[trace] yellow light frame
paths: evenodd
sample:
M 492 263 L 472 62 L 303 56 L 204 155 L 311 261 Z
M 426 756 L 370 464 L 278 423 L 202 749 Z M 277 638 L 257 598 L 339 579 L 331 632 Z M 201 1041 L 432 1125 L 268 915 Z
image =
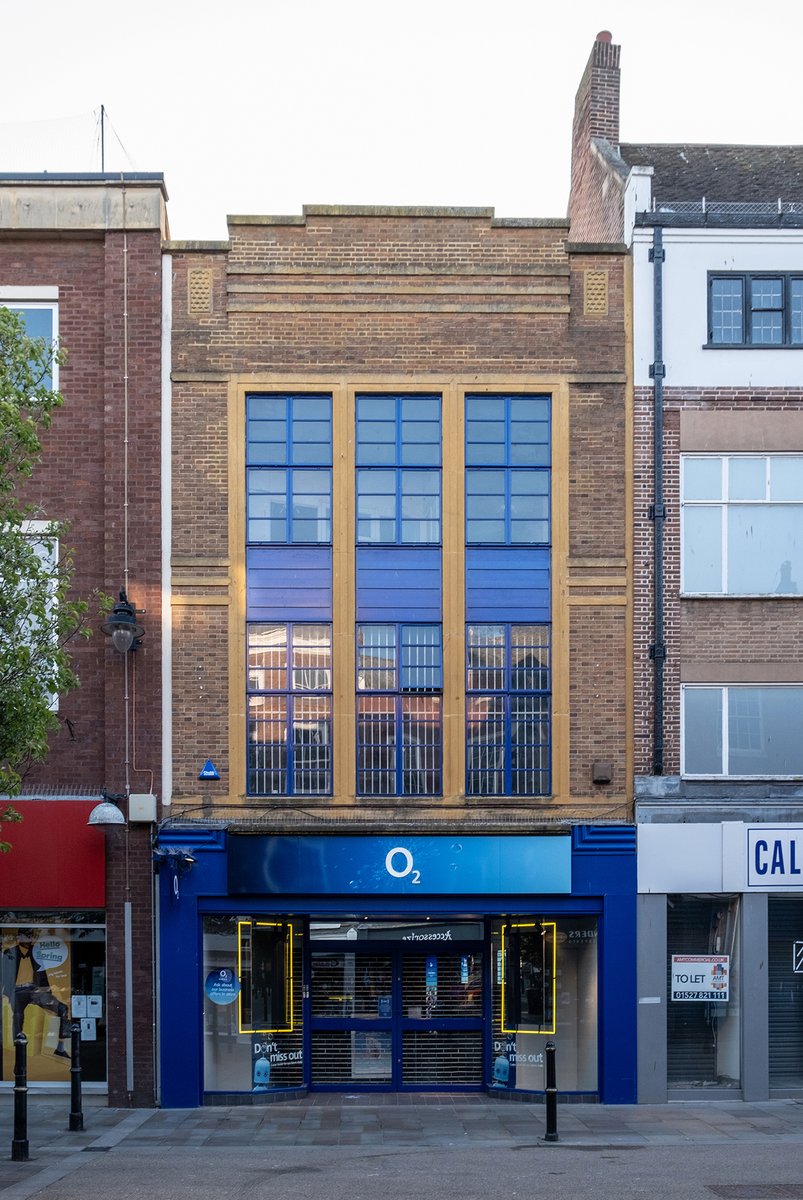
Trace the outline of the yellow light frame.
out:
M 237 930 L 237 959 L 238 977 L 241 983 L 243 975 L 242 968 L 243 953 L 242 946 L 242 931 L 246 926 L 250 929 L 257 927 L 288 927 L 290 935 L 285 944 L 286 971 L 285 969 L 285 1003 L 290 1016 L 289 1024 L 281 1027 L 256 1028 L 244 1025 L 242 1014 L 242 985 L 238 994 L 238 1032 L 252 1034 L 290 1033 L 294 1031 L 294 996 L 293 951 L 294 927 L 292 921 L 238 921 Z M 249 980 L 252 973 L 249 969 Z
M 533 921 L 529 922 L 502 924 L 501 936 L 502 972 L 501 985 L 501 1032 L 507 1034 L 543 1036 L 549 1036 L 556 1034 L 557 1014 L 556 992 L 557 978 L 556 966 L 557 960 L 557 921 Z M 506 1021 L 506 991 L 507 983 L 505 935 L 507 929 L 535 929 L 538 925 L 543 930 L 548 928 L 552 929 L 552 960 L 551 981 L 553 1022 L 551 1029 L 538 1029 L 508 1028 Z

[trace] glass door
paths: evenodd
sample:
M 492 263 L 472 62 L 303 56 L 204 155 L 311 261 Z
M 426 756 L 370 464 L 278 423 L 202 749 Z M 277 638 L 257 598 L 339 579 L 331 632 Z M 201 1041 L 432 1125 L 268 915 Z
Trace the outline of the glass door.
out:
M 382 943 L 312 945 L 310 957 L 310 1010 L 311 1086 L 322 1088 L 401 1090 L 463 1090 L 483 1086 L 483 953 L 480 943 L 422 949 L 410 925 L 407 936 L 396 926 L 372 931 L 384 937 Z M 399 940 L 388 943 L 388 933 Z

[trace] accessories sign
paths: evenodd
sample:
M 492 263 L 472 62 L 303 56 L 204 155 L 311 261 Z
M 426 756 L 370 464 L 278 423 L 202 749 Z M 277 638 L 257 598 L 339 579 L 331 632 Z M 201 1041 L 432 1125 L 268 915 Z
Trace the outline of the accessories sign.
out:
M 706 1001 L 727 1002 L 729 998 L 729 955 L 707 955 L 703 956 L 683 955 L 671 955 L 671 1001 Z

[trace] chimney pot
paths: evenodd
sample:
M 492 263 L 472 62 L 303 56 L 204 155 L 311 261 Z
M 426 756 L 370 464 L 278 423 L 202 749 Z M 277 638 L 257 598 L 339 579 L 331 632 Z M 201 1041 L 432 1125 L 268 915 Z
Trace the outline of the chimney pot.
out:
M 598 33 L 595 40 L 599 42 L 610 43 L 612 42 L 612 35 L 610 31 L 604 30 Z

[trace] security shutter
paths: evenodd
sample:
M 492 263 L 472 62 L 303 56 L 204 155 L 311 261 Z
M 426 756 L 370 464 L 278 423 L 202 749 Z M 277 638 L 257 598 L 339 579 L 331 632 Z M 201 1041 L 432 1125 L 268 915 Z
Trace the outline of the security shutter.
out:
M 803 896 L 769 896 L 769 1078 L 771 1088 L 803 1087 Z

